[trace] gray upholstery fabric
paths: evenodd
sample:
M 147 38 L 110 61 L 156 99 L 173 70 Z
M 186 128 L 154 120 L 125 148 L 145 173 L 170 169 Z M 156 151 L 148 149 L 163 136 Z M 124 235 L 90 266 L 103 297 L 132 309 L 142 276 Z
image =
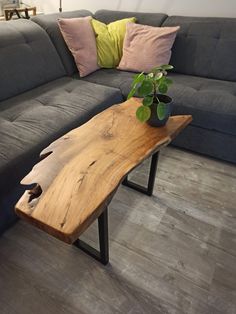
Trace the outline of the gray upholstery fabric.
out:
M 63 78 L 1 103 L 0 108 L 0 178 L 0 194 L 8 190 L 25 175 L 28 169 L 28 161 L 31 163 L 35 161 L 40 151 L 55 139 L 71 129 L 80 125 L 99 112 L 113 104 L 121 102 L 122 98 L 119 90 L 82 81 L 74 80 L 70 78 Z
M 137 23 L 146 25 L 155 26 L 160 26 L 167 17 L 167 15 L 166 14 L 158 13 L 143 13 L 133 12 L 119 11 L 103 10 L 99 10 L 94 14 L 94 18 L 102 22 L 107 24 L 112 22 L 116 20 L 122 19 L 130 17 L 136 17 L 137 19 Z
M 65 75 L 65 71 L 58 55 L 46 32 L 36 24 L 28 20 L 23 20 L 1 22 L 0 29 L 0 101 L 19 94 L 40 85 L 61 77 Z
M 136 73 L 130 72 L 122 71 L 114 69 L 101 69 L 81 79 L 83 80 L 91 82 L 97 84 L 101 84 L 107 86 L 118 88 L 120 89 L 124 98 L 126 98 L 129 92 L 132 81 L 132 79 L 135 74 Z M 75 78 L 79 78 L 78 74 L 74 75 Z
M 170 90 L 170 95 L 174 98 L 173 114 L 189 114 L 193 115 L 193 120 L 192 125 L 229 134 L 236 135 L 236 82 L 223 81 L 178 74 L 171 74 L 174 83 Z
M 189 17 L 173 16 L 167 18 L 163 24 L 163 26 L 173 26 L 180 25 L 181 28 L 177 35 L 175 43 L 172 50 L 172 57 L 170 62 L 175 68 L 175 72 L 186 74 L 225 80 L 236 81 L 235 59 L 236 53 L 236 19 L 224 18 L 205 18 Z
M 41 26 L 47 32 L 51 39 L 59 55 L 67 73 L 70 76 L 74 73 L 78 71 L 72 55 L 67 47 L 59 29 L 57 22 L 58 18 L 72 18 L 79 17 L 92 16 L 92 12 L 85 10 L 77 10 L 79 11 L 66 12 L 53 14 L 41 15 L 36 16 L 32 18 L 32 22 L 33 21 Z
M 0 29 L 0 99 L 11 99 L 0 101 L 0 233 L 15 220 L 13 207 L 24 188 L 18 184 L 20 180 L 38 160 L 39 152 L 57 138 L 71 129 L 80 125 L 96 114 L 114 103 L 118 103 L 127 97 L 134 73 L 119 71 L 115 69 L 101 69 L 83 79 L 80 79 L 72 56 L 65 44 L 57 25 L 57 19 L 93 15 L 88 11 L 82 10 L 71 12 L 33 17 L 34 22 L 22 20 L 9 22 L 1 22 Z M 193 122 L 176 139 L 172 144 L 197 152 L 236 163 L 236 147 L 235 143 L 236 129 L 236 81 L 236 73 L 234 63 L 236 48 L 236 19 L 228 19 L 173 17 L 166 19 L 167 15 L 101 10 L 95 13 L 95 18 L 105 23 L 131 16 L 137 16 L 138 23 L 156 26 L 181 26 L 173 51 L 171 63 L 175 66 L 176 73 L 170 74 L 175 83 L 169 92 L 174 99 L 174 114 L 193 114 Z M 64 77 L 66 74 L 73 75 L 75 79 Z
M 189 114 L 193 115 L 193 120 L 192 125 L 212 130 L 216 130 L 224 133 L 236 135 L 236 82 L 222 81 L 174 73 L 170 75 L 174 82 L 170 90 L 170 95 L 174 98 L 173 114 Z M 82 79 L 91 82 L 119 88 L 121 91 L 124 98 L 127 98 L 134 73 L 116 70 L 114 69 L 107 70 L 101 69 Z
M 190 125 L 180 133 L 172 143 L 172 145 L 196 152 L 233 163 L 236 163 L 236 153 L 235 136 L 215 131 L 209 130 L 203 128 Z

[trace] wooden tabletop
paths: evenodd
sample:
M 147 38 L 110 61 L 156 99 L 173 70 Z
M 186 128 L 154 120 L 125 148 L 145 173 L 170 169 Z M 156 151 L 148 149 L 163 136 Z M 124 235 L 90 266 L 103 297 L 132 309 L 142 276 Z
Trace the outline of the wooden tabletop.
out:
M 73 243 L 101 213 L 108 204 L 117 188 L 127 174 L 144 160 L 154 153 L 170 143 L 173 138 L 191 122 L 192 117 L 188 115 L 171 117 L 165 127 L 156 128 L 151 127 L 147 124 L 142 124 L 136 119 L 135 112 L 140 101 L 133 98 L 123 103 L 113 106 L 99 114 L 80 127 L 71 131 L 54 142 L 41 153 L 42 161 L 35 165 L 31 172 L 20 182 L 27 185 L 37 184 L 33 190 L 27 190 L 16 205 L 16 212 L 19 216 L 61 240 L 68 243 Z

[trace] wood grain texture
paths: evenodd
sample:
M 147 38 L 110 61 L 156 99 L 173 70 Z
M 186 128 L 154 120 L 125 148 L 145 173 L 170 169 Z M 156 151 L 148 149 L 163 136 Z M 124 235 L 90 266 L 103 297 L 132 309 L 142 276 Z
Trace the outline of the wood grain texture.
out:
M 0 314 L 115 314 L 236 314 L 236 217 L 235 213 L 236 195 L 236 167 L 232 165 L 168 146 L 162 149 L 160 153 L 157 175 L 153 197 L 146 196 L 120 185 L 109 207 L 110 264 L 105 267 L 73 246 L 69 246 L 53 237 L 21 220 L 0 238 Z M 141 184 L 146 183 L 149 161 L 147 160 L 130 174 L 133 180 Z M 97 245 L 97 225 L 95 221 L 82 236 L 83 240 L 95 246 Z
M 37 184 L 36 192 L 41 192 L 32 199 L 32 190 L 27 190 L 16 206 L 16 213 L 50 234 L 68 243 L 73 243 L 101 213 L 111 200 L 117 188 L 124 177 L 145 159 L 156 151 L 170 143 L 173 138 L 191 121 L 191 116 L 179 116 L 171 117 L 165 127 L 153 128 L 146 124 L 142 124 L 136 119 L 135 114 L 139 101 L 132 99 L 121 104 L 113 106 L 99 114 L 82 126 L 73 130 L 54 142 L 41 153 L 42 161 L 36 165 L 30 173 L 22 180 L 22 184 Z

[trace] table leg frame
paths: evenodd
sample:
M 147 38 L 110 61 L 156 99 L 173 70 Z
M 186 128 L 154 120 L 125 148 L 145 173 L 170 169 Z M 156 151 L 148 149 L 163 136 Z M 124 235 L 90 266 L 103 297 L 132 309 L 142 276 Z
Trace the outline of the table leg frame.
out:
M 108 225 L 108 208 L 106 207 L 102 214 L 98 217 L 98 221 L 99 243 L 100 251 L 99 251 L 83 241 L 78 239 L 72 244 L 74 245 L 92 257 L 100 262 L 104 265 L 107 265 L 109 261 L 109 248 Z M 149 174 L 148 184 L 147 187 L 144 187 L 128 180 L 128 176 L 123 180 L 122 184 L 137 191 L 152 197 L 154 186 L 155 180 L 158 161 L 159 152 L 152 155 L 151 164 Z
M 157 152 L 152 155 L 152 156 L 150 169 L 149 174 L 148 184 L 147 187 L 144 187 L 138 184 L 128 180 L 128 176 L 123 180 L 122 184 L 137 191 L 149 196 L 152 196 L 154 187 L 156 174 L 158 161 L 159 153 L 160 152 Z
M 108 227 L 108 209 L 106 206 L 106 208 L 103 212 L 98 218 L 99 243 L 100 251 L 97 250 L 89 245 L 83 241 L 79 239 L 78 239 L 72 244 L 74 245 L 86 253 L 100 262 L 104 265 L 107 265 L 109 261 L 109 248 Z

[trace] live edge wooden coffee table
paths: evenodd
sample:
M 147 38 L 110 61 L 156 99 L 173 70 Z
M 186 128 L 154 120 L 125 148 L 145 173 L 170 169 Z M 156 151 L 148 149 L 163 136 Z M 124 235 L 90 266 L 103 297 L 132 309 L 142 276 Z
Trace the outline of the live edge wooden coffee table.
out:
M 123 103 L 113 106 L 99 114 L 80 127 L 71 131 L 54 142 L 41 153 L 42 159 L 22 181 L 24 185 L 35 185 L 32 189 L 26 191 L 16 205 L 16 213 L 22 218 L 55 237 L 69 244 L 75 245 L 104 264 L 109 262 L 107 207 L 121 182 L 126 185 L 148 195 L 152 195 L 159 152 L 161 148 L 169 144 L 191 121 L 192 117 L 188 115 L 171 117 L 165 127 L 156 128 L 151 127 L 147 124 L 142 124 L 136 119 L 135 112 L 140 101 L 133 98 Z M 129 173 L 149 156 L 152 156 L 148 187 L 142 187 L 129 181 L 127 177 Z M 98 218 L 100 252 L 78 239 L 79 236 Z

